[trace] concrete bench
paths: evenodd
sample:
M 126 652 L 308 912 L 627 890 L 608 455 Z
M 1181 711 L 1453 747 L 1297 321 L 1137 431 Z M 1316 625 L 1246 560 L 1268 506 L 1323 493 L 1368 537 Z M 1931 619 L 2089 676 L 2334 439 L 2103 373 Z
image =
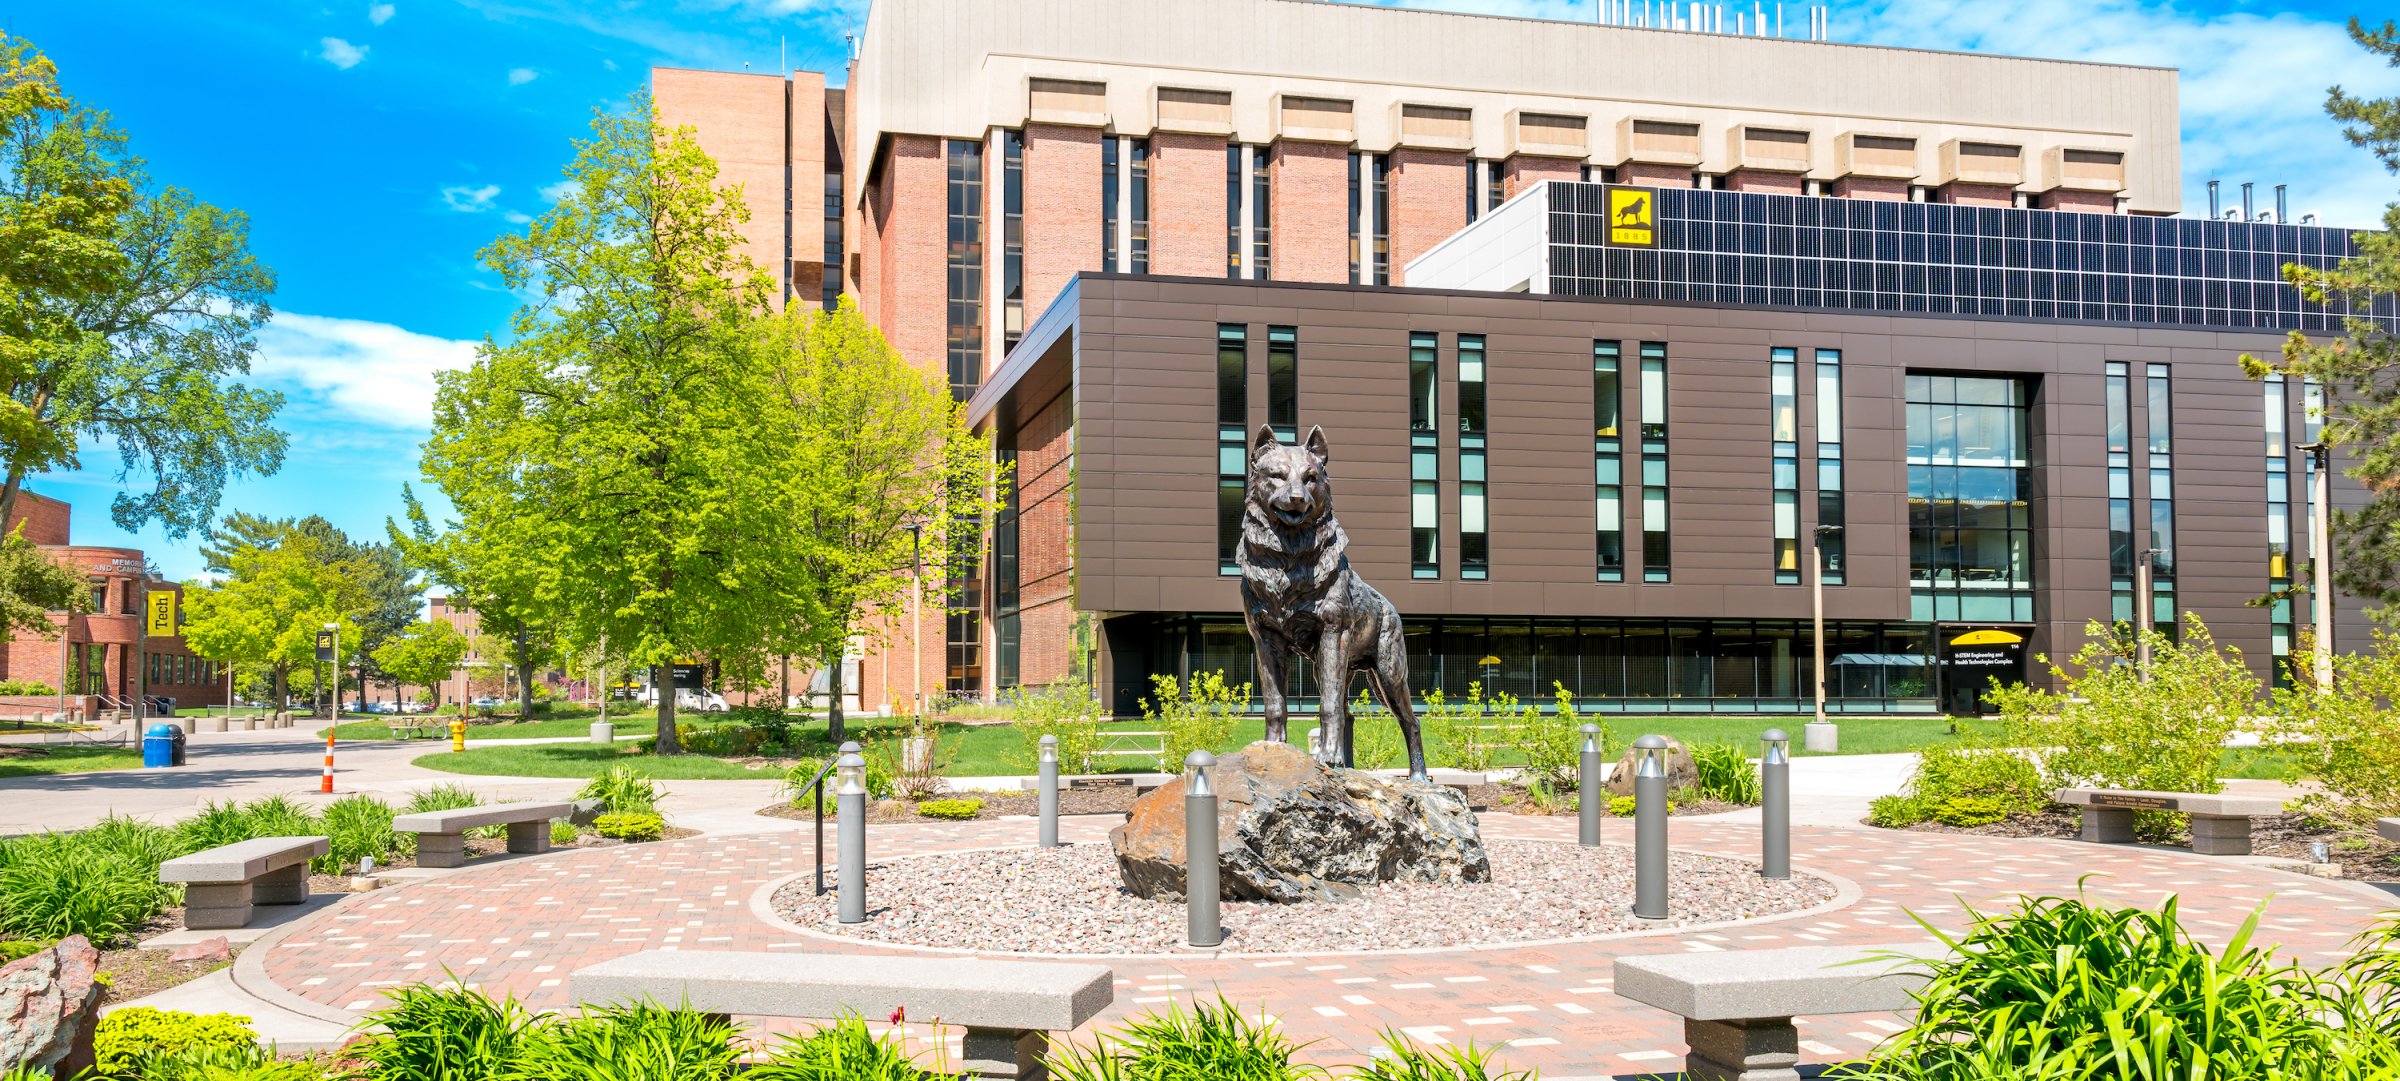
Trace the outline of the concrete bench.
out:
M 395 831 L 419 833 L 415 861 L 420 868 L 447 868 L 463 866 L 465 861 L 464 832 L 473 827 L 506 825 L 508 853 L 538 853 L 550 851 L 551 819 L 569 817 L 575 808 L 568 802 L 498 804 L 451 810 L 409 813 L 397 816 L 392 823 Z
M 2377 834 L 2384 839 L 2400 843 L 2400 818 L 2385 818 L 2377 820 Z
M 2251 817 L 2281 814 L 2284 801 L 2271 797 L 2088 788 L 2068 788 L 2052 793 L 2054 802 L 2082 807 L 2082 840 L 2097 843 L 2133 843 L 2135 811 L 2150 810 L 2177 812 L 2189 815 L 2194 853 L 2216 855 L 2249 855 L 2251 851 Z
M 259 838 L 218 847 L 165 861 L 159 866 L 160 881 L 185 885 L 185 926 L 190 929 L 228 929 L 246 927 L 256 904 L 287 905 L 304 903 L 310 895 L 308 861 L 329 851 L 329 840 L 325 835 Z
M 1115 994 L 1112 970 L 1102 965 L 957 958 L 651 950 L 575 970 L 569 987 L 575 1001 L 587 1004 L 654 1002 L 720 1015 L 834 1019 L 850 1013 L 873 1020 L 904 1006 L 912 1017 L 964 1027 L 961 1073 L 972 1077 L 1026 1079 L 1042 1076 L 1049 1032 L 1071 1032 L 1110 1005 Z
M 446 726 L 438 725 L 429 719 L 400 717 L 395 717 L 386 722 L 391 738 L 401 740 L 420 737 L 427 738 L 437 738 Z
M 1882 959 L 1893 952 L 1919 958 L 1944 947 L 1922 942 L 1852 947 L 1815 947 L 1631 956 L 1615 961 L 1614 993 L 1684 1017 L 1688 1053 L 1684 1077 L 1726 1081 L 1798 1081 L 1799 1048 L 1794 1016 L 1908 1011 L 1916 1005 L 1911 995 L 1927 982 L 1911 961 Z

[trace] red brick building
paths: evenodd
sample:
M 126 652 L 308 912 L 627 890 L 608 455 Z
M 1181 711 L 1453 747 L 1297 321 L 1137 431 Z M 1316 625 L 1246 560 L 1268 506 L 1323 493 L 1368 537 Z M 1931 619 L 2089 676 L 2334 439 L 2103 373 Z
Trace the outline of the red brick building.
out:
M 71 544 L 71 505 L 28 491 L 21 493 L 7 528 L 19 529 L 58 564 L 86 575 L 93 600 L 88 613 L 54 613 L 51 621 L 63 632 L 51 637 L 15 634 L 0 652 L 0 679 L 39 681 L 58 691 L 55 696 L 21 696 L 0 700 L 0 707 L 13 711 L 79 709 L 88 713 L 130 708 L 141 695 L 173 699 L 178 709 L 223 702 L 228 680 L 223 667 L 192 654 L 179 635 L 149 635 L 144 632 L 146 598 L 159 591 L 173 595 L 180 623 L 182 587 L 151 574 L 142 550 Z

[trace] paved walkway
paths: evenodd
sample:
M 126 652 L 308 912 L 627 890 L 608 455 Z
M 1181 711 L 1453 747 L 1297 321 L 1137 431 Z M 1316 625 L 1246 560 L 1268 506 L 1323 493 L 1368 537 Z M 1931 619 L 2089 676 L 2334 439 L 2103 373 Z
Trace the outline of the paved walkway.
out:
M 2008 906 L 2019 894 L 2066 894 L 2086 875 L 2094 899 L 2144 906 L 2179 893 L 2186 927 L 2221 943 L 2259 903 L 2273 897 L 2259 937 L 2314 963 L 2330 960 L 2392 900 L 2373 890 L 2168 850 L 1806 826 L 1795 832 L 1799 863 L 1857 884 L 1858 897 L 1836 910 L 1710 932 L 1438 953 L 1241 958 L 1198 955 L 1117 959 L 1118 997 L 1100 1027 L 1179 998 L 1223 996 L 1274 1016 L 1327 1061 L 1356 1060 L 1388 1026 L 1430 1042 L 1501 1044 L 1512 1067 L 1537 1067 L 1550 1079 L 1670 1070 L 1683 1053 L 1678 1019 L 1613 995 L 1611 961 L 1628 954 L 1902 941 L 1923 937 L 1911 913 L 1952 929 L 1965 922 L 1960 900 L 1988 909 Z M 812 955 L 883 952 L 802 935 L 767 922 L 752 909 L 769 885 L 812 866 L 809 837 L 785 822 L 764 832 L 566 853 L 508 862 L 362 896 L 293 926 L 245 953 L 235 973 L 244 990 L 306 1015 L 342 1024 L 378 1006 L 383 988 L 453 973 L 494 993 L 513 993 L 539 1009 L 566 1007 L 568 974 L 580 966 L 643 949 L 770 950 Z M 1031 821 L 877 826 L 869 839 L 877 858 L 1029 842 Z M 1889 1017 L 1807 1018 L 1801 1029 L 1810 1060 L 1857 1057 L 1897 1026 Z M 1756 826 L 1718 818 L 1675 822 L 1676 846 L 1731 855 L 1756 851 Z M 1572 840 L 1574 820 L 1485 815 L 1487 837 Z M 1064 823 L 1070 843 L 1103 843 L 1111 819 L 1085 816 Z

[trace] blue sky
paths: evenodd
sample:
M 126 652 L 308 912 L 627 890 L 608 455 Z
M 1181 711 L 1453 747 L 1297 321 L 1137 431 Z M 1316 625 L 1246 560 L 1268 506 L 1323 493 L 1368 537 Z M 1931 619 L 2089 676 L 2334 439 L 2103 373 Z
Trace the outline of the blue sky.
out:
M 482 245 L 541 210 L 592 110 L 622 102 L 656 65 L 775 71 L 780 51 L 792 67 L 839 70 L 846 35 L 862 27 L 867 0 L 608 0 L 339 0 L 335 3 L 0 0 L 0 27 L 30 39 L 57 62 L 70 93 L 112 112 L 159 179 L 250 214 L 253 251 L 278 273 L 277 320 L 262 336 L 256 381 L 287 393 L 292 449 L 280 474 L 231 484 L 222 507 L 279 516 L 320 513 L 356 535 L 378 535 L 415 473 L 436 369 L 467 364 L 476 340 L 501 328 L 515 301 L 474 260 Z M 2293 211 L 2320 210 L 2330 224 L 2373 225 L 2400 184 L 2343 141 L 2319 110 L 2328 84 L 2376 94 L 2400 93 L 2400 73 L 2372 62 L 2341 33 L 2343 18 L 2378 5 L 2207 3 L 2169 5 L 2122 0 L 1880 0 L 1836 7 L 1836 40 L 2180 67 L 2187 208 L 2203 208 L 2207 178 L 2293 184 Z M 82 470 L 36 479 L 35 489 L 76 502 L 77 542 L 142 546 L 171 578 L 199 572 L 194 548 L 148 531 L 130 537 L 107 520 L 117 483 L 112 454 L 88 449 Z M 1589 19 L 1591 0 L 1407 0 L 1402 6 Z

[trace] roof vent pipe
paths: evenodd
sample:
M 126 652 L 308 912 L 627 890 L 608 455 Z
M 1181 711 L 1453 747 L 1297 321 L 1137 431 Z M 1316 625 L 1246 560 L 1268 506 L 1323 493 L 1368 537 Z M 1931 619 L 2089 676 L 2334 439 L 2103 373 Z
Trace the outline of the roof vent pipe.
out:
M 2274 187 L 2275 199 L 2275 220 L 2279 222 L 2288 221 L 2286 194 L 2288 185 L 2279 183 Z
M 2241 187 L 2241 214 L 2242 220 L 2250 220 L 2255 217 L 2253 201 L 2254 182 L 2242 182 Z
M 2209 205 L 2208 216 L 2212 219 L 2220 217 L 2220 181 L 2216 179 L 2210 179 L 2207 183 Z
M 2299 224 L 2309 226 L 2314 226 L 2320 223 L 2320 217 L 2318 213 L 2311 211 L 2302 213 L 2299 219 Z

